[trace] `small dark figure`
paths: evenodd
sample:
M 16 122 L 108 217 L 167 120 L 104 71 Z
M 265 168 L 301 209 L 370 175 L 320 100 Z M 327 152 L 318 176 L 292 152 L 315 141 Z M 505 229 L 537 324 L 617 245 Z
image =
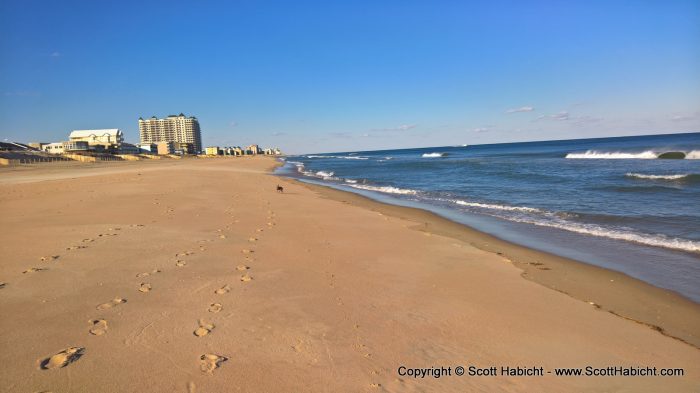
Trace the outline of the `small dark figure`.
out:
M 278 185 L 277 186 L 276 188 L 277 192 L 282 193 L 284 192 L 284 188 L 282 186 Z

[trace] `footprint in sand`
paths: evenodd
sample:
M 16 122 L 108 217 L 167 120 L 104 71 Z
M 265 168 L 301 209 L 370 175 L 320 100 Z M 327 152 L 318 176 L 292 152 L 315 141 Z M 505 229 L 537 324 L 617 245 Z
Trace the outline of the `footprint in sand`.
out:
M 88 322 L 92 324 L 91 330 L 90 328 L 89 332 L 90 334 L 98 336 L 105 334 L 108 328 L 107 323 L 107 321 L 102 319 L 98 319 L 96 320 L 91 320 Z
M 0 289 L 6 288 L 5 287 L 7 284 L 4 282 L 0 282 Z
M 250 254 L 254 252 L 253 250 L 247 249 L 243 249 L 240 251 L 244 254 Z
M 23 274 L 32 273 L 37 272 L 49 270 L 46 268 L 39 268 L 31 267 L 33 268 L 29 268 L 24 271 L 23 270 Z
M 181 253 L 178 253 L 174 256 L 178 257 L 183 256 L 188 256 L 192 254 L 194 254 L 194 252 L 192 251 L 185 251 Z
M 258 241 L 258 239 L 254 237 L 251 237 L 247 240 L 250 242 L 254 242 Z
M 186 262 L 181 260 L 177 260 L 176 264 L 174 264 L 178 267 L 183 267 L 188 264 Z
M 80 347 L 70 347 L 52 356 L 46 358 L 40 361 L 40 369 L 45 370 L 51 369 L 62 368 L 78 360 L 82 356 L 84 352 L 84 348 Z
M 42 261 L 53 261 L 59 258 L 59 255 L 52 255 L 50 256 L 43 256 L 39 259 Z
M 212 313 L 216 313 L 220 312 L 223 308 L 221 304 L 217 303 L 213 303 L 209 305 L 208 311 Z
M 111 301 L 106 303 L 99 304 L 96 308 L 98 310 L 103 310 L 110 309 L 117 306 L 118 305 L 126 302 L 128 300 L 121 298 L 117 297 Z
M 79 245 L 75 246 L 71 246 L 66 248 L 67 251 L 77 250 L 79 249 L 83 249 L 87 248 L 87 246 Z
M 261 228 L 257 228 L 256 231 L 257 232 L 259 233 L 264 231 L 265 230 Z
M 90 238 L 86 238 L 81 241 L 85 243 L 90 243 L 95 241 L 95 239 Z
M 145 272 L 139 273 L 135 276 L 138 278 L 146 277 L 151 275 L 154 274 L 162 272 L 158 269 L 154 269 L 154 270 L 150 272 Z
M 141 283 L 139 288 L 138 290 L 143 293 L 147 293 L 148 292 L 152 289 L 152 285 L 149 283 Z
M 230 286 L 228 285 L 226 285 L 214 291 L 215 294 L 219 294 L 219 295 L 227 293 L 230 291 Z
M 199 326 L 198 328 L 194 330 L 193 334 L 198 337 L 201 337 L 207 335 L 213 330 L 215 326 L 213 324 L 205 322 L 204 320 L 200 319 L 199 322 Z
M 214 354 L 205 354 L 200 357 L 201 361 L 200 366 L 201 371 L 208 374 L 212 374 L 215 369 L 221 366 L 221 362 L 222 363 L 228 360 L 226 357 Z
M 222 235 L 224 234 L 218 236 L 220 237 L 218 238 L 222 239 L 226 239 L 226 235 Z
M 249 269 L 249 266 L 248 266 L 241 264 L 236 267 L 236 270 L 241 271 L 245 271 Z
M 271 227 L 275 225 L 273 222 L 269 222 L 267 223 L 268 227 Z
M 243 282 L 249 282 L 253 279 L 250 275 L 246 274 L 240 277 L 240 281 Z

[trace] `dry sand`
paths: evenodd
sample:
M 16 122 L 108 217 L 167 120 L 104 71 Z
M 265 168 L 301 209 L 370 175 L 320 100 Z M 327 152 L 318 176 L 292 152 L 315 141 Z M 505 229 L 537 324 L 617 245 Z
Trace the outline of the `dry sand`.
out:
M 315 188 L 269 175 L 271 159 L 226 159 L 220 158 L 0 169 L 0 308 L 3 317 L 0 323 L 0 390 L 8 392 L 203 392 L 558 391 L 696 391 L 700 388 L 699 311 L 696 303 L 616 273 L 515 246 L 419 211 L 378 204 L 354 195 Z M 399 367 L 514 366 L 572 367 L 643 366 L 685 369 L 683 377 L 456 377 L 415 379 L 396 374 Z M 277 183 L 285 186 L 285 194 L 274 192 Z

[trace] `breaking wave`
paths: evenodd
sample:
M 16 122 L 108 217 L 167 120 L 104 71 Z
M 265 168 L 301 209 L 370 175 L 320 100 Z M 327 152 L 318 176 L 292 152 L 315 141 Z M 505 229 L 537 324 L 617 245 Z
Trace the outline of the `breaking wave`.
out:
M 584 153 L 568 153 L 565 158 L 570 159 L 656 159 L 658 154 L 652 151 L 647 151 L 639 153 L 608 152 L 601 152 L 589 150 Z
M 350 184 L 350 187 L 371 191 L 393 194 L 413 195 L 418 194 L 416 190 L 407 189 L 403 189 L 389 186 L 374 186 L 359 184 Z
M 694 150 L 686 153 L 685 159 L 700 159 L 700 150 Z
M 681 151 L 657 152 L 650 150 L 635 153 L 615 151 L 617 152 L 604 152 L 593 150 L 589 150 L 583 153 L 570 153 L 566 154 L 565 158 L 570 159 L 656 159 L 660 158 L 679 159 L 700 159 L 700 151 L 696 150 L 685 152 Z
M 645 245 L 694 252 L 700 252 L 700 242 L 677 238 L 670 238 L 663 235 L 656 235 L 632 232 L 624 230 L 606 228 L 598 225 L 573 222 L 567 218 L 576 218 L 577 214 L 569 213 L 555 213 L 535 208 L 463 201 L 464 200 L 447 200 L 455 204 L 494 211 L 493 215 L 511 221 L 518 222 L 559 229 L 580 234 L 638 243 Z M 518 214 L 496 213 L 497 211 L 529 213 L 530 214 Z
M 444 153 L 434 152 L 432 153 L 425 153 L 420 157 L 427 158 L 435 158 L 446 157 L 448 153 Z
M 340 156 L 320 155 L 307 155 L 306 158 L 311 158 L 309 159 L 318 158 L 327 158 L 344 159 L 365 160 L 369 159 L 369 157 L 353 156 Z
M 635 173 L 626 173 L 625 176 L 633 178 L 641 179 L 662 180 L 678 180 L 687 178 L 693 175 L 689 174 L 684 174 L 662 175 L 645 174 Z
M 535 213 L 536 212 L 544 212 L 541 210 L 536 208 L 526 207 L 513 206 L 493 204 L 488 204 L 475 202 L 471 202 L 460 200 L 451 200 L 453 203 L 464 206 L 474 207 L 486 209 L 496 210 L 511 211 L 518 211 Z
M 670 238 L 666 236 L 638 233 L 606 228 L 591 224 L 582 224 L 570 222 L 552 221 L 534 219 L 518 217 L 507 218 L 512 221 L 533 224 L 539 226 L 550 227 L 587 235 L 631 242 L 651 246 L 693 252 L 700 252 L 700 242 L 676 238 Z

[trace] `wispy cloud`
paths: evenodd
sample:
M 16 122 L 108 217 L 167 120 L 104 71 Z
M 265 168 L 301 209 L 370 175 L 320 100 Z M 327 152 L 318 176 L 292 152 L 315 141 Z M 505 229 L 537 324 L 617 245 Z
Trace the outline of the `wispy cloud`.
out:
M 697 118 L 700 113 L 699 111 L 698 113 L 686 114 L 676 114 L 670 117 L 670 120 L 674 122 L 683 122 L 693 120 Z
M 477 133 L 482 133 L 490 131 L 495 127 L 492 125 L 485 125 L 483 126 L 477 127 L 472 129 L 471 131 Z
M 512 108 L 505 111 L 505 113 L 509 114 L 513 113 L 526 112 L 531 112 L 535 110 L 535 108 L 531 106 L 525 106 L 517 108 Z
M 596 123 L 603 121 L 603 118 L 590 116 L 578 116 L 571 119 L 574 124 L 579 125 L 589 124 Z
M 238 125 L 239 124 L 235 121 L 231 121 L 229 124 L 230 127 L 233 128 L 237 127 Z
M 329 135 L 334 138 L 351 138 L 352 136 L 350 133 L 346 132 L 331 132 Z
M 396 127 L 372 129 L 371 131 L 404 131 L 412 129 L 417 127 L 417 125 L 415 124 L 404 124 Z
M 55 52 L 52 52 L 49 56 L 53 58 L 58 58 L 63 56 L 63 54 L 57 51 L 53 51 Z
M 560 112 L 555 114 L 545 115 L 538 116 L 535 120 L 535 121 L 544 119 L 548 119 L 562 121 L 566 121 L 570 120 L 570 115 L 568 111 L 562 111 Z
M 556 121 L 567 122 L 574 125 L 584 125 L 596 123 L 603 121 L 604 119 L 600 117 L 596 117 L 587 115 L 583 115 L 573 116 L 567 111 L 562 111 L 554 114 L 542 115 L 538 117 L 532 121 L 547 120 L 551 120 Z

